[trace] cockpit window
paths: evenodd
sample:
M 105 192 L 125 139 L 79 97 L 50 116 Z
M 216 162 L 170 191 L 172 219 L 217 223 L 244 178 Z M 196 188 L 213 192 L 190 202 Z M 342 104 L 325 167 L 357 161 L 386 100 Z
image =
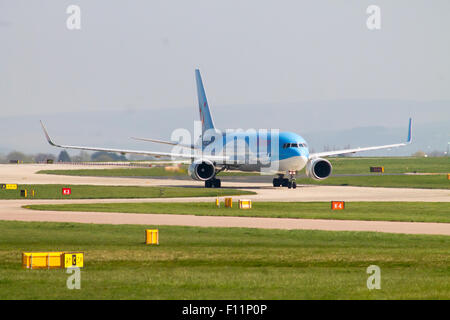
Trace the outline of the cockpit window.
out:
M 284 149 L 292 147 L 297 148 L 306 147 L 306 144 L 304 143 L 285 143 L 283 146 Z

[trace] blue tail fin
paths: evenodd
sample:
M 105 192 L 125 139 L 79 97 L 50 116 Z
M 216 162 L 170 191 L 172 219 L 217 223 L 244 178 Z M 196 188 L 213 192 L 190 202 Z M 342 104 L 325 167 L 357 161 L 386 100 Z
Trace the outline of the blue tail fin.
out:
M 197 88 L 198 100 L 199 105 L 200 119 L 202 123 L 202 135 L 206 130 L 213 129 L 214 129 L 214 123 L 211 115 L 206 96 L 201 77 L 200 72 L 197 68 L 195 71 Z

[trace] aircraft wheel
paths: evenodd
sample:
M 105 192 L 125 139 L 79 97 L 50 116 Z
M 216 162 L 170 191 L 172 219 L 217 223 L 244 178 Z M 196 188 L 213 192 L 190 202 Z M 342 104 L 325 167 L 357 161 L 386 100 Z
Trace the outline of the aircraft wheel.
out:
M 214 187 L 216 188 L 220 188 L 221 186 L 221 180 L 219 179 L 215 179 L 213 182 Z
M 289 179 L 285 178 L 286 179 L 282 179 L 282 186 L 285 187 L 289 187 Z
M 276 187 L 280 187 L 281 183 L 280 179 L 276 178 L 274 178 L 273 181 L 273 186 Z
M 293 182 L 292 185 L 293 189 L 296 189 L 297 185 L 296 182 Z
M 293 185 L 293 184 L 290 180 L 288 183 L 288 188 L 291 189 Z
M 211 188 L 212 186 L 212 181 L 211 180 L 207 180 L 206 182 L 205 180 L 205 188 Z

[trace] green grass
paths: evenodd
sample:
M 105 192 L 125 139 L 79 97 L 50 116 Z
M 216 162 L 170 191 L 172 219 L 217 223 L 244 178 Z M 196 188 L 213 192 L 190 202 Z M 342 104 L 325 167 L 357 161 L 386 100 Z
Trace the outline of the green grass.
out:
M 403 173 L 408 172 L 431 173 L 446 173 L 450 171 L 450 159 L 447 157 L 431 157 L 427 158 L 405 157 L 386 157 L 358 158 L 354 157 L 346 158 L 328 158 L 331 162 L 333 166 L 333 173 L 338 174 L 369 174 L 369 168 L 372 166 L 385 166 L 385 173 Z M 163 167 L 141 168 L 126 168 L 104 169 L 51 170 L 42 170 L 37 173 L 63 175 L 88 176 L 132 176 L 148 177 L 161 176 L 185 176 L 187 173 L 187 167 L 183 165 L 181 171 L 176 172 L 166 171 Z M 218 175 L 227 176 L 257 175 L 260 173 L 230 172 L 223 172 Z
M 79 169 L 57 170 L 43 170 L 36 172 L 42 174 L 66 175 L 77 176 L 97 176 L 102 177 L 106 176 L 123 177 L 133 177 L 137 176 L 142 177 L 167 176 L 186 176 L 188 171 L 184 167 L 179 171 L 167 171 L 162 167 L 153 167 L 151 168 L 125 168 L 103 169 Z
M 222 201 L 221 208 L 215 208 L 215 203 L 209 203 L 109 203 L 87 204 L 30 205 L 25 207 L 37 210 L 113 212 L 137 213 L 176 214 L 223 216 L 271 217 L 276 218 L 297 218 L 320 219 L 360 220 L 395 221 L 426 222 L 441 222 L 450 223 L 450 203 L 404 202 L 347 202 L 344 210 L 335 211 L 331 210 L 329 202 L 259 202 L 253 203 L 253 208 L 249 210 L 239 209 L 237 203 L 233 203 L 233 208 L 225 208 Z
M 386 173 L 404 173 L 408 172 L 427 173 L 446 173 L 450 171 L 450 157 L 434 157 L 426 158 L 404 157 L 387 158 L 383 157 L 367 158 L 329 158 L 333 166 L 333 174 L 368 174 L 368 176 L 358 176 L 338 177 L 334 176 L 322 181 L 318 181 L 308 178 L 299 178 L 297 183 L 306 184 L 339 185 L 381 187 L 429 188 L 450 189 L 450 182 L 445 175 L 420 175 L 414 176 L 408 175 L 392 176 L 375 173 L 370 174 L 369 169 L 372 166 L 384 166 Z M 42 173 L 64 175 L 89 176 L 126 176 L 131 177 L 135 176 L 144 177 L 167 176 L 183 176 L 187 175 L 185 166 L 180 172 L 165 171 L 163 167 L 157 167 L 153 168 L 132 168 L 98 169 L 60 170 L 48 170 L 38 171 Z M 260 173 L 230 172 L 221 172 L 219 176 L 245 176 L 257 175 Z
M 386 173 L 404 173 L 408 172 L 427 173 L 446 173 L 450 171 L 450 157 L 432 157 L 428 158 L 402 157 L 387 158 L 383 157 L 365 158 L 351 158 L 329 158 L 333 166 L 333 174 L 368 174 L 368 176 L 346 176 L 348 177 L 333 176 L 322 181 L 316 181 L 310 178 L 298 178 L 298 183 L 303 184 L 353 186 L 382 187 L 393 187 L 439 189 L 450 189 L 450 182 L 445 175 L 419 175 L 415 176 L 409 175 L 392 176 L 375 173 L 370 174 L 369 169 L 372 166 L 384 166 Z M 187 171 L 185 166 L 179 172 L 165 171 L 163 167 L 144 168 L 89 169 L 67 170 L 42 170 L 37 173 L 42 173 L 62 175 L 91 176 L 151 177 L 162 176 L 187 176 Z M 244 176 L 259 175 L 259 173 L 237 172 L 222 172 L 218 176 Z
M 295 231 L 230 228 L 158 227 L 160 231 L 160 246 L 143 245 L 145 226 L 60 223 L 0 222 L 0 230 L 2 237 L 0 244 L 0 299 L 356 299 L 450 299 L 450 237 L 389 234 L 362 232 Z M 21 252 L 26 251 L 83 251 L 85 255 L 85 267 L 81 272 L 81 290 L 67 290 L 66 285 L 68 274 L 63 270 L 25 270 L 21 268 Z M 381 267 L 381 290 L 367 290 L 366 283 L 368 276 L 365 271 L 370 264 Z
M 232 189 L 216 189 L 194 188 L 170 187 L 151 187 L 129 186 L 105 186 L 83 185 L 53 185 L 37 184 L 35 185 L 18 185 L 18 190 L 6 190 L 0 189 L 0 199 L 17 199 L 21 198 L 20 193 L 20 189 L 27 189 L 30 195 L 31 190 L 35 190 L 35 197 L 29 197 L 26 199 L 97 199 L 120 198 L 161 198 L 184 197 L 197 197 L 220 196 L 246 194 L 254 194 L 254 192 Z M 62 187 L 70 187 L 72 193 L 70 196 L 62 195 Z
M 338 174 L 359 174 L 370 173 L 369 170 L 371 166 L 384 166 L 385 173 L 404 173 L 408 172 L 429 173 L 450 173 L 450 157 L 430 157 L 426 158 L 422 157 L 421 158 L 415 157 L 386 157 L 358 158 L 354 157 L 346 158 L 327 158 L 333 164 L 333 173 Z
M 65 175 L 76 176 L 87 176 L 110 177 L 166 177 L 187 176 L 187 167 L 183 166 L 179 171 L 166 171 L 163 167 L 141 168 L 125 168 L 103 169 L 79 169 L 57 170 L 41 170 L 36 173 L 43 174 Z M 247 175 L 256 175 L 260 173 L 231 172 L 222 172 L 218 175 L 222 176 Z
M 311 179 L 301 178 L 297 179 L 297 184 L 331 185 L 342 186 L 352 186 L 373 187 L 406 188 L 440 189 L 450 189 L 450 180 L 448 180 L 446 175 L 383 175 L 378 174 L 371 176 L 354 176 L 340 177 L 332 176 L 322 181 L 318 181 Z

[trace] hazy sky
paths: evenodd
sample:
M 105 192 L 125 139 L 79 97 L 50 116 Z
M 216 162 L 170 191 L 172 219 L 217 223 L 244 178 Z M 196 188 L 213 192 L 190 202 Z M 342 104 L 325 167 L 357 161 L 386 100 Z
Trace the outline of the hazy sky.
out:
M 321 0 L 317 1 L 207 0 L 174 1 L 48 0 L 31 1 L 15 0 L 0 0 L 0 99 L 1 116 L 30 115 L 69 111 L 132 110 L 191 107 L 196 105 L 194 68 L 201 68 L 210 104 L 217 108 L 232 105 L 284 104 L 296 102 L 359 99 L 425 101 L 450 100 L 450 0 L 394 0 Z M 381 30 L 371 31 L 366 26 L 366 8 L 373 3 L 381 8 Z M 70 31 L 66 28 L 67 8 L 71 3 L 81 7 L 81 30 Z

